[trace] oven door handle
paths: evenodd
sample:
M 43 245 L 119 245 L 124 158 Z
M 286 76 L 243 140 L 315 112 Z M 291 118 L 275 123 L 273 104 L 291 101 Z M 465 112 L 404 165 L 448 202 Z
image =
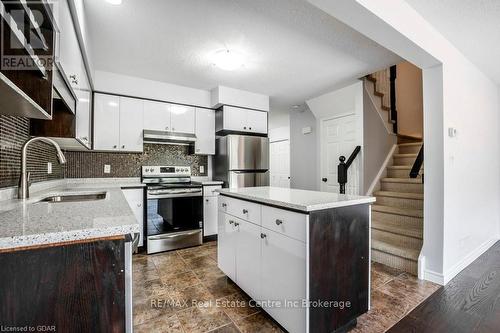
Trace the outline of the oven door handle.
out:
M 166 199 L 170 198 L 183 197 L 201 197 L 202 195 L 202 191 L 200 190 L 195 192 L 193 191 L 187 192 L 165 193 L 159 194 L 147 193 L 147 199 L 161 199 L 165 198 Z
M 200 230 L 196 230 L 196 231 L 189 232 L 171 235 L 165 235 L 151 236 L 147 238 L 150 240 L 155 240 L 168 239 L 186 236 L 190 236 L 195 234 L 200 233 Z

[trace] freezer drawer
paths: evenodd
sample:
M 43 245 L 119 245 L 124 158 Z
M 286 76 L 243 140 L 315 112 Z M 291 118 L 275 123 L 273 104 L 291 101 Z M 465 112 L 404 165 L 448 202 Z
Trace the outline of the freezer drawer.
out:
M 231 188 L 253 187 L 260 186 L 269 186 L 269 172 L 267 171 L 260 172 L 250 171 L 230 171 L 228 178 L 228 186 Z

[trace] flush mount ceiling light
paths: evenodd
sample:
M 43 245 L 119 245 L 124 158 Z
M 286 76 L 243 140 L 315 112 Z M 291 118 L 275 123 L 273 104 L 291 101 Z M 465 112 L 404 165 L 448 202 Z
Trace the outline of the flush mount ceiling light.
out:
M 105 1 L 113 5 L 120 5 L 122 2 L 122 0 L 107 0 Z
M 213 64 L 218 67 L 224 70 L 228 71 L 232 71 L 240 68 L 244 66 L 245 61 L 244 56 L 240 53 L 233 50 L 225 49 L 216 51 L 213 55 Z

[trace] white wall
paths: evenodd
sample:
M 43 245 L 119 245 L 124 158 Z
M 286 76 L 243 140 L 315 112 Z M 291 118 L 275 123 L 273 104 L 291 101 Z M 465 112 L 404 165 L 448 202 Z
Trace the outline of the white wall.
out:
M 424 277 L 443 284 L 447 282 L 498 239 L 498 226 L 500 219 L 500 185 L 499 163 L 500 147 L 498 135 L 500 131 L 498 89 L 492 80 L 483 73 L 403 0 L 356 1 L 346 0 L 331 1 L 325 0 L 309 0 L 309 1 L 382 45 L 423 69 L 424 83 L 424 143 L 425 147 L 424 222 L 424 246 L 422 253 L 425 257 Z M 457 127 L 458 135 L 454 138 L 447 137 L 448 127 Z
M 211 96 L 210 91 L 192 88 L 163 82 L 156 81 L 109 72 L 101 71 L 95 71 L 94 88 L 96 92 L 113 93 L 123 95 L 152 99 L 175 103 L 185 104 L 211 108 Z
M 366 89 L 363 89 L 363 179 L 363 193 L 367 194 L 372 185 L 377 179 L 380 172 L 388 155 L 397 141 L 397 137 L 387 131 L 384 121 L 381 117 L 377 108 Z M 378 181 L 375 185 L 378 186 Z
M 295 111 L 290 114 L 290 166 L 291 188 L 311 190 L 319 190 L 317 174 L 318 164 L 318 157 L 316 148 L 317 142 L 317 130 L 316 126 L 317 122 L 313 114 L 309 109 L 302 111 Z M 302 134 L 302 129 L 306 127 L 310 127 L 312 131 L 307 134 Z
M 285 127 L 289 127 L 290 125 L 290 112 L 284 111 L 282 111 L 270 110 L 268 114 L 268 126 L 269 130 L 271 130 L 275 128 Z

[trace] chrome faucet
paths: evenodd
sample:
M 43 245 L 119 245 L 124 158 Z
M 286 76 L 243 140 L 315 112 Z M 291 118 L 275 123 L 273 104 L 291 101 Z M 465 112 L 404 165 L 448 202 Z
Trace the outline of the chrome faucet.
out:
M 24 143 L 22 148 L 21 159 L 21 173 L 19 181 L 18 192 L 18 199 L 25 199 L 29 198 L 30 174 L 27 170 L 27 151 L 28 147 L 32 142 L 41 141 L 45 142 L 52 145 L 56 148 L 57 152 L 57 157 L 60 164 L 66 164 L 66 159 L 59 145 L 53 140 L 49 138 L 43 137 L 33 137 Z

